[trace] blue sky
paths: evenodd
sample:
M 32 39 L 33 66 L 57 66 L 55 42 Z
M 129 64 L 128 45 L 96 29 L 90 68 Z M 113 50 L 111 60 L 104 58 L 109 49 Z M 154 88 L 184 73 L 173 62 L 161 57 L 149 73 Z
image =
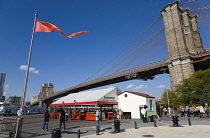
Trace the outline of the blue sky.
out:
M 5 96 L 22 96 L 26 71 L 24 65 L 27 65 L 27 61 L 35 11 L 39 12 L 37 20 L 51 23 L 57 26 L 68 35 L 81 31 L 90 31 L 90 33 L 76 36 L 71 39 L 66 37 L 59 32 L 45 33 L 36 33 L 31 62 L 31 71 L 29 75 L 28 85 L 26 97 L 26 101 L 29 101 L 32 95 L 37 95 L 43 83 L 51 82 L 54 86 L 54 90 L 59 91 L 73 86 L 79 84 L 98 70 L 108 62 L 147 27 L 157 18 L 160 16 L 160 10 L 167 4 L 175 0 L 58 0 L 0 0 L 0 24 L 1 28 L 0 47 L 0 73 L 6 73 L 5 88 Z M 132 91 L 146 93 L 159 98 L 164 90 L 164 82 L 170 84 L 169 75 L 159 75 L 153 80 L 145 81 L 135 80 L 123 82 L 97 88 L 98 89 L 104 88 L 112 86 L 118 87 L 122 91 Z M 188 0 L 183 0 L 183 2 Z

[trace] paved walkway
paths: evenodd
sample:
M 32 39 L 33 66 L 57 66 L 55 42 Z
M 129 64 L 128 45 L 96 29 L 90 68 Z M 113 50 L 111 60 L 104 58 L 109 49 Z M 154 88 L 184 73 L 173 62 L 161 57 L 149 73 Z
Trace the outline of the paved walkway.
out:
M 127 129 L 123 132 L 117 133 L 113 133 L 112 131 L 108 131 L 102 132 L 98 136 L 94 134 L 81 137 L 82 138 L 122 138 L 143 138 L 147 137 L 164 138 L 187 138 L 185 137 L 194 138 L 200 138 L 198 137 L 206 138 L 210 138 L 210 126 L 201 125 L 187 126 L 185 125 L 181 127 L 170 127 L 166 126 L 154 127 L 144 127 L 136 129 Z M 65 138 L 67 138 L 66 135 Z
M 192 126 L 189 126 L 188 119 L 189 118 L 185 118 L 179 119 L 179 121 L 180 127 L 172 127 L 172 123 L 171 118 L 162 118 L 162 121 L 158 121 L 157 123 L 157 127 L 154 127 L 154 123 L 153 122 L 149 123 L 143 123 L 138 120 L 133 120 L 131 118 L 129 121 L 125 120 L 121 120 L 121 132 L 117 133 L 114 132 L 113 124 L 107 125 L 102 125 L 101 128 L 102 131 L 97 135 L 96 136 L 95 126 L 91 126 L 78 128 L 73 128 L 65 130 L 62 131 L 62 138 L 77 138 L 77 132 L 79 128 L 81 133 L 81 138 L 130 138 L 143 138 L 147 137 L 164 138 L 187 138 L 185 137 L 194 138 L 200 138 L 198 137 L 206 138 L 210 138 L 210 119 L 198 119 L 192 118 L 191 120 Z M 38 138 L 51 138 L 51 132 L 47 131 L 45 135 L 35 137 Z M 137 121 L 137 123 L 138 129 L 135 129 L 134 124 L 135 121 Z

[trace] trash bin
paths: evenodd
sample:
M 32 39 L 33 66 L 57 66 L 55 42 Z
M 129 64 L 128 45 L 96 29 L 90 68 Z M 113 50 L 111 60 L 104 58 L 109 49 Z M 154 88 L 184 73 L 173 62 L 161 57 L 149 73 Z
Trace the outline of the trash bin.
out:
M 53 130 L 52 133 L 52 137 L 50 138 L 61 138 L 61 130 L 59 129 L 55 129 L 57 130 Z
M 116 133 L 120 132 L 120 121 L 119 120 L 115 120 L 114 123 L 114 130 Z
M 172 116 L 173 126 L 174 127 L 179 127 L 178 120 L 179 122 L 178 117 L 179 116 Z

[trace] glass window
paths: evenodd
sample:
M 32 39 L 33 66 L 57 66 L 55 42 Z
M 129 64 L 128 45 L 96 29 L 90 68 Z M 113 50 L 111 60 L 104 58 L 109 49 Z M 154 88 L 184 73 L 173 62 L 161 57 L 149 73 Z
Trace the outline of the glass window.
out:
M 153 100 L 149 100 L 149 107 L 150 111 L 154 111 L 154 105 Z

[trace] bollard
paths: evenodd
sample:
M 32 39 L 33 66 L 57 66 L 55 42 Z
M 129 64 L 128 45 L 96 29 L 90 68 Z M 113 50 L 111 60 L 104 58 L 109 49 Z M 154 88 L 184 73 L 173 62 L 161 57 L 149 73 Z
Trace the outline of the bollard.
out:
M 96 127 L 96 135 L 99 135 L 99 130 L 97 126 Z
M 120 132 L 120 121 L 119 120 L 115 120 L 114 123 L 115 132 L 117 133 Z
M 190 118 L 188 118 L 189 126 L 191 126 L 191 122 Z
M 61 130 L 59 129 L 55 130 L 53 130 L 51 134 L 52 134 L 52 137 L 50 138 L 61 138 L 62 137 L 61 134 Z
M 152 120 L 154 121 L 154 127 L 157 127 L 156 122 L 156 120 Z
M 80 138 L 80 129 L 78 129 L 77 136 L 77 138 Z
M 178 117 L 179 116 L 172 116 L 173 126 L 174 127 L 179 127 L 178 120 L 179 122 Z
M 135 125 L 135 129 L 137 129 L 137 122 L 135 120 L 134 125 Z

